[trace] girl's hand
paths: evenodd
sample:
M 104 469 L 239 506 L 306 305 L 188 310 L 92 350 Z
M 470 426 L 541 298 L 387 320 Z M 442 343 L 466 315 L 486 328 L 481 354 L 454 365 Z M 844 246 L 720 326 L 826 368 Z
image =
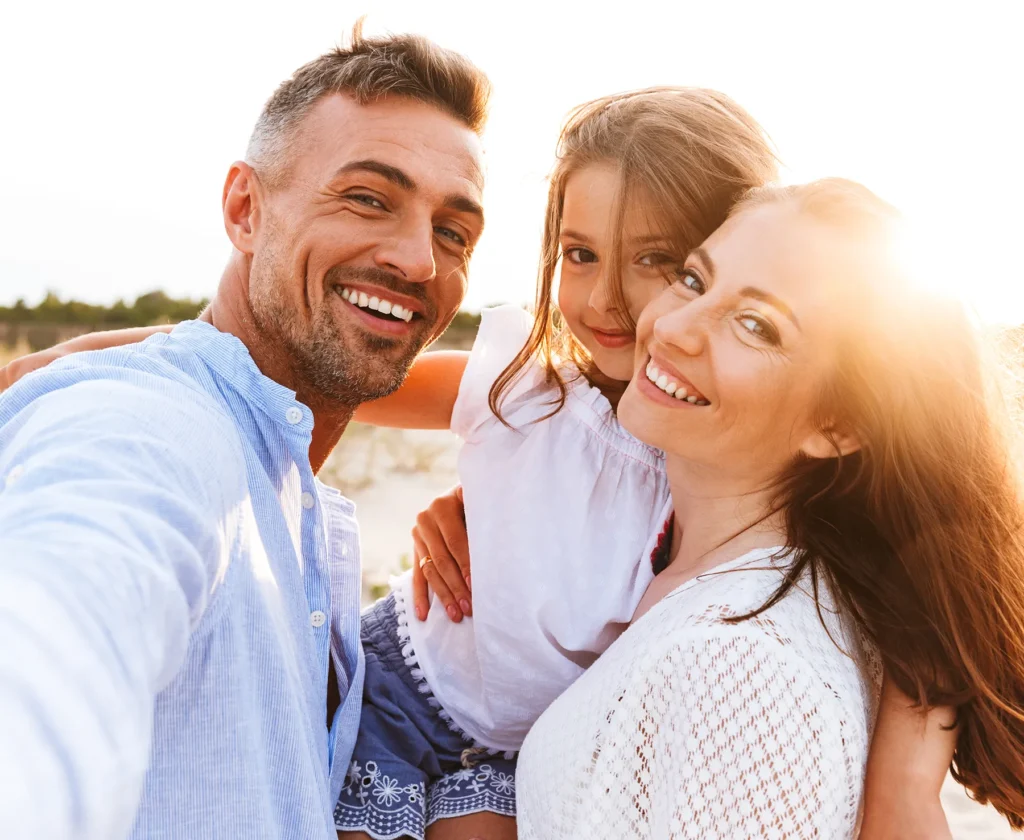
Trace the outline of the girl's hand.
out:
M 63 343 L 50 348 L 16 358 L 0 369 L 0 392 L 12 386 L 24 376 L 55 361 L 68 353 Z
M 150 327 L 130 328 L 85 334 L 40 351 L 23 356 L 12 361 L 0 370 L 0 391 L 12 386 L 20 379 L 26 375 L 72 353 L 100 349 L 140 342 L 157 332 L 170 332 L 175 325 L 159 325 Z
M 441 601 L 450 619 L 458 624 L 464 616 L 472 616 L 469 550 L 461 485 L 435 499 L 426 510 L 419 514 L 412 532 L 414 547 L 413 583 L 414 609 L 418 620 L 426 620 L 429 608 L 428 586 Z

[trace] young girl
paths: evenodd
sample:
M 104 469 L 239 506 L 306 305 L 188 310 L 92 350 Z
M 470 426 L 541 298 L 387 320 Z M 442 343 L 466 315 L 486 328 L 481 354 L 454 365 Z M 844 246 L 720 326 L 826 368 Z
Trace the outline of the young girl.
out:
M 412 574 L 395 581 L 393 593 L 366 612 L 362 632 L 367 661 L 363 716 L 352 767 L 335 815 L 340 837 L 515 837 L 515 754 L 534 721 L 626 628 L 655 573 L 651 560 L 670 509 L 663 454 L 639 442 L 619 426 L 614 409 L 632 374 L 635 319 L 646 304 L 663 290 L 688 252 L 723 222 L 738 195 L 775 178 L 775 158 L 756 122 L 731 100 L 710 90 L 664 88 L 603 98 L 576 109 L 563 130 L 550 189 L 535 316 L 507 306 L 485 312 L 473 353 L 431 353 L 420 358 L 397 394 L 360 409 L 356 419 L 383 425 L 452 429 L 466 441 L 458 461 L 473 572 L 462 580 L 436 570 L 427 536 L 419 541 L 417 564 L 441 593 L 421 621 L 409 615 L 414 599 Z M 927 764 L 932 788 L 905 792 L 932 807 L 953 747 L 940 733 L 924 738 L 921 717 L 883 713 L 888 736 L 875 779 L 906 781 L 913 763 L 900 754 L 904 748 L 938 744 L 937 756 Z M 701 399 L 667 378 L 662 388 L 680 401 Z M 893 784 L 881 784 L 879 800 L 888 806 Z M 560 266 L 557 308 L 553 304 L 554 277 Z M 661 177 L 639 179 L 634 175 L 654 169 Z M 909 825 L 921 827 L 919 806 Z M 882 819 L 894 832 L 907 826 Z

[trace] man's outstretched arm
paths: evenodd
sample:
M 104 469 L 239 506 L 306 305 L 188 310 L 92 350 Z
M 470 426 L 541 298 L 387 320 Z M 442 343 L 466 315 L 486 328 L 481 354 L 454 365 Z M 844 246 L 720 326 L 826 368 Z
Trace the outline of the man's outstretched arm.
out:
M 85 381 L 37 398 L 0 425 L 0 827 L 8 840 L 125 837 L 133 822 L 149 755 L 154 697 L 180 668 L 191 633 L 228 558 L 232 511 L 245 493 L 245 478 L 234 428 L 194 391 L 159 379 L 155 388 L 113 381 Z

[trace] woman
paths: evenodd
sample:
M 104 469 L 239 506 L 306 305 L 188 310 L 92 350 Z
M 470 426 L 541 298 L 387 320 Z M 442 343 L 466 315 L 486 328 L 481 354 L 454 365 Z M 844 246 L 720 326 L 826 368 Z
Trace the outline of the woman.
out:
M 990 801 L 1017 827 L 1024 825 L 1024 570 L 1019 497 L 1007 447 L 988 408 L 979 357 L 961 310 L 917 291 L 900 272 L 894 241 L 895 213 L 862 186 L 828 179 L 801 187 L 756 189 L 678 271 L 675 281 L 644 313 L 638 324 L 636 374 L 619 405 L 620 421 L 638 438 L 665 451 L 674 509 L 662 544 L 665 567 L 643 597 L 630 628 L 543 714 L 523 744 L 517 781 L 520 838 L 853 837 L 855 833 L 879 682 L 883 667 L 899 688 L 925 705 L 952 705 L 959 710 L 954 773 L 980 801 Z M 682 403 L 664 393 L 666 380 L 682 383 L 708 405 Z

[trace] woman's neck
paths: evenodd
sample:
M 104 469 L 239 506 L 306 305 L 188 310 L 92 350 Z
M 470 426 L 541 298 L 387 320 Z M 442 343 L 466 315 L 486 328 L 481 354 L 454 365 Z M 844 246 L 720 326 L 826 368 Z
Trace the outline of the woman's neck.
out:
M 779 546 L 786 543 L 784 516 L 779 512 L 771 513 L 772 492 L 763 481 L 749 477 L 729 476 L 718 470 L 668 455 L 666 464 L 674 510 L 674 520 L 669 563 L 663 574 L 682 583 L 716 566 L 737 558 L 755 549 Z

